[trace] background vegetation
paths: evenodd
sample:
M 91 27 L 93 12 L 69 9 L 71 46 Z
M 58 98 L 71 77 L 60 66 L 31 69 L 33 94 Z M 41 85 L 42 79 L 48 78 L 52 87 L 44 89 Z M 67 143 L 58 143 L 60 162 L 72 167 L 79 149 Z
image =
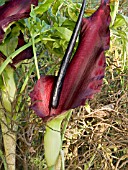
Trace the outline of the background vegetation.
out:
M 111 7 L 112 11 L 112 20 L 113 22 L 110 27 L 111 33 L 111 41 L 110 50 L 106 53 L 107 59 L 106 75 L 104 80 L 104 84 L 101 93 L 96 95 L 94 99 L 86 103 L 85 107 L 81 107 L 74 110 L 66 131 L 63 149 L 65 156 L 65 162 L 66 170 L 128 170 L 128 99 L 127 95 L 128 85 L 127 86 L 128 73 L 128 4 L 127 0 L 120 0 L 119 7 L 117 1 L 112 3 Z M 53 2 L 53 0 L 40 1 L 39 6 L 31 10 L 30 18 L 16 22 L 7 30 L 4 43 L 0 46 L 1 51 L 9 55 L 14 52 L 18 42 L 17 36 L 20 30 L 23 32 L 26 43 L 32 42 L 32 37 L 36 48 L 36 50 L 40 74 L 50 75 L 51 74 L 56 75 L 69 40 L 80 10 L 81 1 L 73 0 L 58 0 Z M 15 114 L 15 122 L 18 125 L 17 136 L 17 143 L 16 164 L 17 170 L 41 170 L 46 168 L 46 164 L 44 159 L 43 140 L 43 135 L 45 132 L 45 126 L 40 118 L 36 116 L 34 112 L 30 108 L 30 101 L 29 94 L 33 87 L 37 79 L 37 70 L 34 64 L 34 59 L 24 61 L 15 71 L 15 78 L 17 89 L 15 100 L 12 104 L 13 106 L 13 114 Z M 100 2 L 99 0 L 88 0 L 86 9 L 85 16 L 91 15 L 97 8 Z M 0 135 L 0 169 L 4 169 L 3 163 L 5 159 L 2 139 L 2 135 Z M 14 124 L 14 119 L 10 115 L 11 124 Z M 17 113 L 17 107 L 19 108 Z

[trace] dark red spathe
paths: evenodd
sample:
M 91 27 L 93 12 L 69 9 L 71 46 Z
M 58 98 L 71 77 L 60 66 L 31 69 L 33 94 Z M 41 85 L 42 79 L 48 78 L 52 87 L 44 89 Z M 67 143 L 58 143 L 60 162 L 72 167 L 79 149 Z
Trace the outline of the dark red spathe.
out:
M 105 58 L 104 51 L 109 49 L 110 35 L 109 27 L 110 21 L 110 11 L 109 0 L 102 0 L 100 7 L 98 9 L 91 17 L 83 19 L 79 43 L 78 47 L 74 56 L 70 63 L 66 73 L 66 76 L 64 81 L 62 90 L 58 107 L 55 109 L 51 108 L 51 100 L 54 84 L 56 80 L 56 76 L 45 76 L 40 78 L 37 82 L 33 90 L 30 95 L 32 102 L 32 108 L 36 113 L 38 115 L 43 118 L 53 117 L 65 111 L 85 104 L 86 99 L 92 98 L 94 94 L 100 91 L 101 86 L 105 71 Z
M 38 4 L 38 0 L 11 0 L 7 2 L 2 6 L 0 6 L 0 43 L 1 43 L 4 37 L 5 29 L 9 24 L 15 21 L 18 21 L 20 19 L 29 17 L 29 14 L 31 10 L 31 4 L 36 5 Z

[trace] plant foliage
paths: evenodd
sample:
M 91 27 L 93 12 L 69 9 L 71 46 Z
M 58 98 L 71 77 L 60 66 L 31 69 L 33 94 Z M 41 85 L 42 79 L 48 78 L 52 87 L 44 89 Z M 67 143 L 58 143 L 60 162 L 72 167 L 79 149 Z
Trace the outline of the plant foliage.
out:
M 16 56 L 19 52 L 28 47 L 32 47 L 36 54 L 34 58 L 24 61 L 20 64 L 16 65 L 17 69 L 15 71 L 14 76 L 16 84 L 16 90 L 15 99 L 12 103 L 13 113 L 6 112 L 6 116 L 8 117 L 10 124 L 16 123 L 18 126 L 18 130 L 16 131 L 17 137 L 16 157 L 17 161 L 16 167 L 18 170 L 23 169 L 45 169 L 46 165 L 42 140 L 45 132 L 45 129 L 41 119 L 36 116 L 32 110 L 30 110 L 30 100 L 29 95 L 38 77 L 37 75 L 56 75 L 71 35 L 80 10 L 81 1 L 75 0 L 55 0 L 39 0 L 39 3 L 37 7 L 32 6 L 31 9 L 30 17 L 13 23 L 7 29 L 3 41 L 0 45 L 0 51 L 7 57 L 6 62 L 0 61 L 0 88 L 2 89 L 4 82 L 4 78 L 8 79 L 5 69 L 12 58 Z M 111 44 L 110 49 L 107 53 L 107 63 L 106 74 L 102 91 L 93 101 L 89 101 L 86 105 L 73 111 L 73 115 L 69 123 L 65 136 L 63 149 L 65 153 L 66 169 L 69 170 L 73 169 L 94 170 L 104 169 L 109 170 L 128 170 L 128 147 L 127 138 L 128 134 L 127 97 L 127 92 L 128 88 L 127 84 L 128 74 L 128 22 L 127 1 L 121 0 L 118 7 L 115 10 L 114 5 L 114 0 L 111 6 L 111 10 L 116 14 L 110 27 L 111 33 Z M 85 16 L 89 16 L 97 9 L 99 1 L 87 1 L 87 8 L 85 12 Z M 7 166 L 4 158 L 4 154 L 2 137 L 0 135 L 0 170 Z M 26 45 L 17 50 L 19 32 L 23 33 Z M 0 5 L 4 5 L 5 1 L 1 0 Z M 78 40 L 75 48 L 75 50 L 78 44 Z

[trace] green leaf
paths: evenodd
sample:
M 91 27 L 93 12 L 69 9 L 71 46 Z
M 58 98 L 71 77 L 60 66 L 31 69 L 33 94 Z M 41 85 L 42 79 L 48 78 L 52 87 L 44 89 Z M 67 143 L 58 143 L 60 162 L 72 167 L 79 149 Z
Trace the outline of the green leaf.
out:
M 122 27 L 127 26 L 128 26 L 127 17 L 122 16 L 124 15 L 118 14 L 114 23 L 114 26 L 113 27 L 115 28 L 124 26 Z
M 51 27 L 52 26 L 48 25 L 43 19 L 41 29 L 41 33 L 44 32 L 48 31 Z
M 67 17 L 61 17 L 63 16 L 59 17 L 58 18 L 59 26 L 63 26 L 61 25 L 65 22 L 66 18 Z
M 60 6 L 61 5 L 62 5 L 63 0 L 59 0 L 55 1 L 55 2 L 52 8 L 52 12 L 55 16 L 56 15 L 58 10 Z
M 59 36 L 67 41 L 69 41 L 72 34 L 72 31 L 64 27 L 55 27 L 55 29 L 59 32 Z
M 6 39 L 4 43 L 0 45 L 0 51 L 6 56 L 8 56 L 15 51 L 16 48 L 18 43 L 18 37 L 11 37 L 10 39 L 10 37 Z
M 60 45 L 58 41 L 55 41 L 53 44 L 53 48 L 59 48 L 60 46 Z
M 32 19 L 36 22 L 36 13 L 33 7 L 34 6 L 31 6 L 31 10 L 30 15 Z
M 5 39 L 5 41 L 1 44 L 0 45 L 0 50 L 5 56 L 9 56 L 10 54 L 14 52 L 18 44 L 18 38 L 21 28 L 19 26 L 18 24 L 17 26 L 13 27 L 12 31 L 10 28 L 11 33 L 10 31 L 10 35 L 9 33 L 8 35 Z
M 4 5 L 7 0 L 0 0 L 0 6 Z
M 3 79 L 1 75 L 0 76 L 0 88 L 1 90 L 4 86 Z
M 78 17 L 76 14 L 76 8 L 74 8 L 74 7 L 70 5 L 68 8 L 68 13 L 71 19 L 76 22 Z
M 53 0 L 45 0 L 43 4 L 42 3 L 38 6 L 35 8 L 36 15 L 37 14 L 42 14 L 47 11 L 53 2 Z

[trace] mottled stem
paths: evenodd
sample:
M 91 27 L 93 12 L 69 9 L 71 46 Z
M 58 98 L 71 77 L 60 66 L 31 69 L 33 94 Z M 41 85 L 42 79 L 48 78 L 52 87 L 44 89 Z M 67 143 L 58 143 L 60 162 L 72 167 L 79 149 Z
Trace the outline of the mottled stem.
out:
M 15 119 L 14 115 L 12 118 L 12 102 L 14 101 L 16 89 L 13 72 L 15 71 L 9 66 L 7 66 L 6 69 L 6 74 L 2 74 L 1 90 L 0 110 L 0 121 L 2 133 L 4 145 L 6 162 L 7 164 L 8 170 L 14 170 L 16 169 L 15 165 L 16 157 L 16 134 L 17 126 L 14 122 L 12 123 Z

